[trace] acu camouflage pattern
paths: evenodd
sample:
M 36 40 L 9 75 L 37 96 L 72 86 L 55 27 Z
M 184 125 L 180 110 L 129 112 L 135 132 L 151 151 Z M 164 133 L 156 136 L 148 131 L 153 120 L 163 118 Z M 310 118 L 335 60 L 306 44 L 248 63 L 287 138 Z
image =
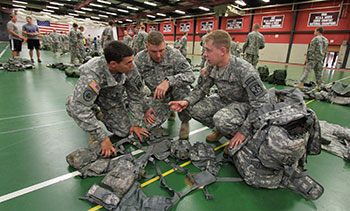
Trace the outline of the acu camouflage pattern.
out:
M 132 47 L 132 40 L 131 36 L 127 34 L 128 35 L 125 35 L 123 40 L 125 44 L 129 46 L 131 49 Z
M 188 110 L 190 110 L 191 117 L 195 119 L 209 127 L 215 127 L 222 134 L 231 138 L 238 130 L 247 137 L 251 132 L 251 127 L 250 123 L 257 117 L 257 111 L 267 100 L 267 92 L 265 87 L 259 77 L 259 75 L 255 68 L 247 62 L 240 58 L 232 56 L 228 65 L 223 68 L 219 68 L 216 66 L 208 67 L 202 70 L 198 84 L 185 99 L 188 101 L 190 106 Z M 207 96 L 211 90 L 209 89 L 215 85 L 217 88 L 217 93 Z
M 135 68 L 129 74 L 112 74 L 109 70 L 107 63 L 104 57 L 105 56 L 93 58 L 79 68 L 81 74 L 73 93 L 67 97 L 66 104 L 66 108 L 68 113 L 83 130 L 87 132 L 100 142 L 104 140 L 107 136 L 107 132 L 102 128 L 96 118 L 93 110 L 93 106 L 99 106 L 104 116 L 104 123 L 109 131 L 120 137 L 124 137 L 129 134 L 129 130 L 132 125 L 137 126 L 141 125 L 143 120 L 143 112 L 142 107 L 144 95 L 140 92 L 144 89 L 144 84 L 139 74 Z M 122 97 L 125 90 L 128 96 L 129 106 L 127 111 L 122 100 Z M 129 120 L 128 111 L 130 111 L 130 118 Z
M 306 65 L 306 68 L 300 80 L 300 82 L 305 82 L 308 76 L 312 69 L 314 70 L 317 84 L 320 85 L 322 84 L 321 76 L 323 68 L 323 62 L 325 58 L 327 50 L 328 44 L 328 39 L 321 35 L 318 35 L 313 38 L 307 51 L 307 59 L 308 61 Z
M 245 40 L 245 42 L 243 46 L 243 53 L 245 53 L 245 55 L 244 59 L 250 63 L 255 67 L 257 65 L 259 57 L 259 49 L 263 49 L 265 46 L 265 41 L 264 37 L 261 33 L 256 31 L 253 31 L 249 33 Z
M 188 140 L 184 140 L 174 139 L 171 144 L 170 149 L 171 156 L 177 159 L 182 160 L 187 160 L 189 157 L 189 153 L 192 146 Z
M 270 100 L 258 111 L 259 116 L 254 125 L 255 132 L 254 136 L 247 138 L 239 150 L 230 150 L 230 155 L 233 156 L 233 162 L 241 176 L 248 185 L 259 188 L 267 188 L 272 189 L 277 188 L 281 185 L 291 189 L 301 194 L 305 197 L 312 200 L 317 199 L 323 192 L 323 187 L 313 180 L 302 170 L 306 161 L 307 154 L 320 154 L 320 129 L 317 117 L 313 112 L 307 109 L 302 97 L 301 93 L 298 89 L 284 90 L 278 91 L 272 87 L 269 91 Z
M 69 45 L 71 56 L 71 62 L 73 62 L 75 58 L 78 58 L 78 31 L 77 31 L 73 29 L 69 32 L 69 41 L 70 47 Z
M 146 86 L 150 89 L 151 95 L 146 100 L 144 106 L 144 111 L 145 111 L 152 107 L 156 113 L 156 123 L 151 127 L 156 127 L 162 124 L 170 115 L 170 107 L 167 105 L 170 100 L 182 100 L 190 91 L 190 85 L 195 80 L 192 68 L 186 59 L 181 55 L 179 51 L 171 47 L 167 46 L 165 55 L 162 61 L 158 63 L 152 60 L 147 50 L 142 51 L 137 54 L 134 59 L 134 62 L 144 81 Z M 158 100 L 153 100 L 154 93 L 158 85 L 166 79 L 168 79 L 170 86 L 164 99 Z M 191 118 L 186 111 L 178 113 L 182 122 L 188 122 Z
M 330 144 L 322 144 L 322 149 L 323 149 L 338 156 L 339 157 L 343 158 L 345 161 L 350 162 L 350 128 L 342 127 L 342 126 L 326 122 L 327 121 L 320 121 L 321 130 L 321 134 L 322 138 L 330 142 Z
M 105 28 L 103 32 L 101 37 L 102 41 L 102 47 L 105 48 L 110 42 L 114 40 L 113 29 L 112 27 L 108 27 L 106 28 Z
M 33 69 L 34 67 L 33 63 L 28 59 L 17 57 L 13 58 L 9 58 L 7 63 L 3 63 L 2 65 L 2 69 L 6 70 L 10 72 L 24 71 L 26 69 Z
M 57 32 L 51 32 L 50 35 L 52 41 L 51 46 L 52 51 L 55 53 L 57 52 L 59 48 L 60 36 Z
M 231 48 L 231 55 L 233 55 L 237 57 L 240 57 L 241 50 L 235 41 L 232 41 Z
M 338 82 L 333 82 L 329 84 L 322 86 L 321 85 L 321 90 L 317 93 L 313 88 L 309 89 L 305 88 L 303 89 L 304 95 L 304 99 L 315 99 L 320 101 L 324 101 L 332 103 L 341 105 L 348 106 L 350 105 L 350 85 L 337 81 Z
M 135 50 L 135 53 L 137 53 L 145 49 L 146 48 L 145 45 L 146 39 L 148 35 L 145 31 L 140 30 L 136 38 L 134 37 L 135 42 L 134 46 Z
M 182 37 L 179 44 L 180 44 L 180 49 L 179 49 L 182 55 L 186 58 L 187 54 L 187 36 L 183 35 L 185 36 L 182 36 Z
M 207 171 L 213 175 L 216 176 L 218 173 L 221 167 L 221 163 L 217 160 L 214 148 L 207 144 L 199 142 L 196 142 L 191 148 L 189 152 L 189 157 L 192 162 L 192 164 L 203 171 Z
M 104 207 L 105 209 L 110 210 L 116 209 L 120 201 L 120 199 L 121 197 L 111 191 L 107 189 L 94 184 L 89 190 L 86 194 L 86 196 L 80 199 L 88 200 L 89 202 L 98 204 Z

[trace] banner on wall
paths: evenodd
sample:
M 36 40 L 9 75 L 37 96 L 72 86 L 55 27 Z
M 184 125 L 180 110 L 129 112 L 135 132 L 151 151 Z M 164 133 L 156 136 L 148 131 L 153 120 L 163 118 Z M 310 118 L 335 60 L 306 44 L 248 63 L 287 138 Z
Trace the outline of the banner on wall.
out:
M 172 24 L 164 24 L 163 27 L 163 32 L 172 32 Z
M 157 26 L 151 25 L 149 29 L 149 33 L 150 32 L 156 31 L 156 27 Z
M 212 21 L 202 21 L 201 24 L 201 31 L 213 30 L 214 26 L 214 22 Z
M 339 11 L 332 11 L 328 12 L 309 13 L 308 27 L 321 26 L 337 26 L 338 24 L 339 15 Z
M 283 28 L 284 15 L 277 15 L 275 16 L 264 16 L 262 17 L 262 21 L 261 28 Z
M 180 32 L 185 32 L 190 31 L 190 23 L 180 23 Z
M 240 19 L 228 19 L 226 25 L 226 30 L 237 29 L 242 29 L 243 25 L 243 18 L 238 18 Z

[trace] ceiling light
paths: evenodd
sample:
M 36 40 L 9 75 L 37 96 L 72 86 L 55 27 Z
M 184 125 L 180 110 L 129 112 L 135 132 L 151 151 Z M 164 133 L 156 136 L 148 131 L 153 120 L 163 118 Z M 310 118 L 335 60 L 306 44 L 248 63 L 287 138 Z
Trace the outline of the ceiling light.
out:
M 49 4 L 51 4 L 59 6 L 64 6 L 64 4 L 55 2 L 49 2 Z
M 166 15 L 162 13 L 156 13 L 156 15 L 166 17 Z
M 79 9 L 87 11 L 92 11 L 94 9 L 89 8 L 85 8 L 83 7 Z
M 92 16 L 89 18 L 96 19 L 100 20 L 100 18 L 98 17 Z
M 246 3 L 242 0 L 236 0 L 235 3 L 241 6 L 246 6 Z
M 87 12 L 76 10 L 74 10 L 74 12 L 82 14 L 85 14 Z
M 29 4 L 26 2 L 20 1 L 12 0 L 13 3 L 25 4 Z
M 54 9 L 60 9 L 58 7 L 50 6 L 46 6 L 47 8 Z
M 151 15 L 147 15 L 147 17 L 153 18 L 157 18 L 155 16 Z
M 101 0 L 97 0 L 97 2 L 98 2 L 110 5 L 111 3 L 112 2 Z
M 52 14 L 48 12 L 45 12 L 41 11 L 40 13 L 50 15 Z
M 125 21 L 131 22 L 133 21 L 129 19 L 125 19 Z
M 23 8 L 17 8 L 14 10 L 19 11 L 25 11 L 25 9 Z
M 89 18 L 85 18 L 85 20 L 92 20 Z
M 209 11 L 210 9 L 205 7 L 199 6 L 198 8 L 205 11 Z
M 119 20 L 118 23 L 122 23 L 124 22 Z
M 127 5 L 127 9 L 129 9 L 137 11 L 140 9 L 134 7 L 128 6 Z
M 263 0 L 263 2 L 268 3 L 271 1 L 269 0 Z
M 173 12 L 180 14 L 185 14 L 185 12 L 180 10 L 176 10 Z
M 72 13 L 68 13 L 69 15 L 74 16 L 80 16 L 78 14 Z
M 108 18 L 108 16 L 99 14 L 98 16 L 106 18 Z
M 118 11 L 126 13 L 129 13 L 129 11 L 121 9 L 117 9 Z
M 153 6 L 157 6 L 157 4 L 152 2 L 144 1 L 144 5 L 145 4 Z
M 54 13 L 56 11 L 45 9 L 42 10 L 46 12 Z
M 89 5 L 101 8 L 104 6 L 98 4 L 90 3 Z
M 106 12 L 106 14 L 112 15 L 116 16 L 118 14 L 111 12 Z
M 16 7 L 25 8 L 26 8 L 26 6 L 13 4 L 12 6 Z

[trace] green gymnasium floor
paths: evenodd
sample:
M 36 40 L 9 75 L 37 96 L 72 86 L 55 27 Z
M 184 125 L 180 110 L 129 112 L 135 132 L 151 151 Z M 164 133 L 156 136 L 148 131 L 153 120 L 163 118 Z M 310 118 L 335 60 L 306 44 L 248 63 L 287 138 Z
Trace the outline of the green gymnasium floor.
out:
M 65 160 L 65 156 L 78 148 L 87 146 L 89 136 L 78 127 L 65 111 L 65 97 L 70 94 L 77 79 L 67 77 L 59 70 L 47 68 L 45 64 L 60 62 L 69 63 L 69 55 L 54 57 L 52 52 L 42 51 L 42 64 L 35 63 L 36 69 L 22 72 L 12 72 L 0 71 L 0 91 L 1 95 L 0 108 L 0 210 L 13 211 L 22 210 L 37 211 L 48 210 L 53 211 L 72 210 L 77 211 L 100 210 L 104 209 L 84 201 L 77 199 L 85 194 L 92 184 L 101 182 L 102 177 L 82 179 L 76 175 L 76 171 L 68 166 Z M 321 198 L 315 201 L 310 201 L 291 191 L 286 189 L 269 190 L 252 188 L 242 182 L 230 183 L 216 183 L 209 186 L 208 191 L 215 196 L 213 200 L 205 200 L 201 190 L 196 190 L 181 200 L 172 210 L 184 211 L 205 210 L 264 210 L 268 211 L 275 210 L 301 211 L 318 210 L 344 211 L 349 210 L 350 204 L 350 164 L 327 152 L 323 151 L 319 156 L 310 156 L 306 167 L 312 177 L 325 187 L 325 192 Z M 350 108 L 348 107 L 313 101 L 308 103 L 309 107 L 316 111 L 320 119 L 350 127 Z M 205 136 L 212 131 L 206 128 L 198 122 L 191 120 L 191 131 L 190 142 L 205 141 Z M 303 67 L 292 65 L 286 66 L 282 64 L 262 63 L 258 65 L 267 65 L 270 69 L 287 68 L 288 72 L 288 79 L 298 80 L 301 75 Z M 180 173 L 171 173 L 165 178 L 169 186 L 173 187 L 177 191 L 183 191 L 189 188 L 184 182 L 185 176 Z M 350 83 L 350 71 L 344 71 L 325 70 L 323 78 L 326 83 L 342 79 L 346 83 Z M 143 190 L 147 195 L 168 195 L 159 185 L 159 181 L 155 181 L 148 184 L 147 180 L 143 180 L 144 185 Z M 173 137 L 178 135 L 180 122 L 178 118 L 172 122 L 167 122 L 163 125 Z M 238 177 L 238 173 L 231 164 L 225 164 L 218 175 L 222 177 L 230 176 Z M 12 56 L 8 47 L 0 58 L 0 62 L 5 62 Z M 171 168 L 160 161 L 161 172 L 167 172 Z M 191 172 L 198 172 L 194 165 L 190 164 L 185 167 Z M 198 56 L 190 56 L 194 64 L 198 64 L 200 59 Z M 0 54 L 6 47 L 8 43 L 0 43 Z M 29 57 L 26 47 L 22 51 L 22 57 Z M 150 173 L 154 172 L 154 168 L 148 167 Z M 218 149 L 217 153 L 222 153 L 222 149 Z M 312 73 L 309 80 L 314 80 Z M 266 84 L 268 88 L 273 86 Z

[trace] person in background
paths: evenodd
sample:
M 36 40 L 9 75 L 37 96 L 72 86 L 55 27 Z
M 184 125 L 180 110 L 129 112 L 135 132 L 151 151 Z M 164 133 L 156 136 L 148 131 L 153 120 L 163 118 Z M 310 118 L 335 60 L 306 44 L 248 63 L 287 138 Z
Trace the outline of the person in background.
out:
M 14 58 L 20 55 L 20 52 L 22 48 L 22 42 L 25 38 L 25 37 L 21 35 L 17 26 L 15 25 L 17 21 L 17 17 L 15 14 L 11 14 L 10 16 L 10 20 L 7 24 L 7 29 L 9 33 L 10 50 L 11 48 L 13 58 Z
M 260 27 L 260 26 L 257 22 L 253 27 L 253 31 L 249 33 L 245 40 L 245 42 L 243 46 L 244 59 L 254 66 L 256 68 L 259 58 L 259 50 L 264 48 L 265 46 L 265 40 L 263 35 L 258 31 Z
M 40 43 L 38 35 L 40 35 L 38 26 L 33 24 L 33 21 L 31 17 L 29 16 L 26 17 L 27 24 L 23 25 L 22 29 L 22 33 L 27 37 L 27 41 L 30 57 L 31 60 L 34 64 L 33 53 L 34 48 L 35 48 L 38 62 L 41 63 L 40 56 Z

